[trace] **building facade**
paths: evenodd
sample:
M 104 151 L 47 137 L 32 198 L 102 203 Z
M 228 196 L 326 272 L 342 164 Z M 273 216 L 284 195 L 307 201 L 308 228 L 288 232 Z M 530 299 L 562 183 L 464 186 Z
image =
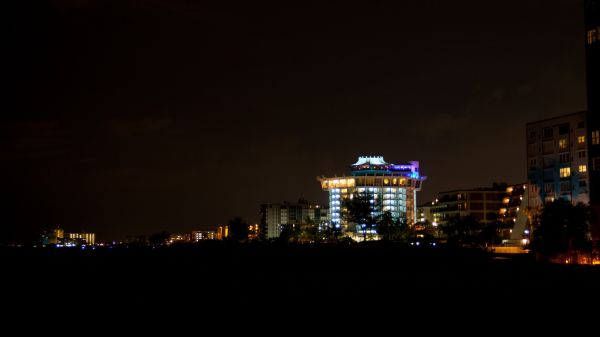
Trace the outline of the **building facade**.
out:
M 270 239 L 274 239 L 280 236 L 283 225 L 298 225 L 305 224 L 308 218 L 317 225 L 324 225 L 330 222 L 328 208 L 320 205 L 310 203 L 305 200 L 301 199 L 296 203 L 291 203 L 287 202 L 262 204 L 260 209 L 261 215 L 261 228 L 266 234 L 266 238 Z
M 435 226 L 442 225 L 454 218 L 472 217 L 482 224 L 486 224 L 494 222 L 498 220 L 500 210 L 502 206 L 502 201 L 506 193 L 506 187 L 501 188 L 484 188 L 448 191 L 439 193 L 437 198 L 429 207 L 429 211 L 432 223 Z
M 501 208 L 499 209 L 498 220 L 499 222 L 508 226 L 509 225 L 513 225 L 517 222 L 520 212 L 525 210 L 528 205 L 526 203 L 527 193 L 526 195 L 527 188 L 527 184 L 518 184 L 516 185 L 512 185 L 507 187 L 504 195 L 502 201 Z
M 359 157 L 357 162 L 350 166 L 350 175 L 339 177 L 318 177 L 322 188 L 329 193 L 329 212 L 332 225 L 337 228 L 341 227 L 347 229 L 348 224 L 342 218 L 342 202 L 356 194 L 366 195 L 374 207 L 374 217 L 386 211 L 391 212 L 393 218 L 401 220 L 412 226 L 416 221 L 416 194 L 421 188 L 422 182 L 427 178 L 420 175 L 418 161 L 413 161 L 407 164 L 398 164 L 386 163 L 382 155 L 372 157 Z
M 558 198 L 569 200 L 574 203 L 581 202 L 589 204 L 596 215 L 593 219 L 591 229 L 592 239 L 600 241 L 600 179 L 600 0 L 585 0 L 585 35 L 587 102 L 587 111 L 557 117 L 527 124 L 526 136 L 527 144 L 528 200 L 530 207 L 538 208 Z
M 590 134 L 587 129 L 587 111 L 571 114 L 529 123 L 526 127 L 528 192 L 530 207 L 541 207 L 547 202 L 551 202 L 559 198 L 568 200 L 574 203 L 581 202 L 588 204 L 590 200 L 588 168 L 588 148 L 600 145 L 600 132 Z
M 189 242 L 191 241 L 191 234 L 171 234 L 169 240 L 169 244 L 180 242 L 178 243 Z
M 585 22 L 586 62 L 587 102 L 588 111 L 587 120 L 588 126 L 587 135 L 588 139 L 596 139 L 600 138 L 600 0 L 586 0 L 584 4 L 585 8 Z M 594 240 L 600 240 L 600 207 L 600 144 L 590 144 L 588 151 L 589 183 L 589 193 L 590 205 L 596 215 L 595 219 L 592 223 L 591 233 Z
M 217 240 L 223 240 L 229 237 L 229 226 L 225 225 L 223 226 L 219 226 L 217 227 L 216 236 Z
M 217 235 L 215 231 L 192 231 L 191 236 L 193 241 L 197 242 L 200 241 L 209 240 L 213 240 L 217 239 Z
M 71 242 L 76 243 L 92 245 L 96 244 L 95 243 L 95 233 L 66 233 L 66 236 Z
M 600 27 L 600 0 L 586 0 L 585 2 L 586 54 L 586 69 L 587 91 L 588 110 L 596 113 L 600 111 Z M 594 123 L 591 124 L 595 127 L 600 125 L 596 123 L 600 118 L 595 113 L 592 119 Z

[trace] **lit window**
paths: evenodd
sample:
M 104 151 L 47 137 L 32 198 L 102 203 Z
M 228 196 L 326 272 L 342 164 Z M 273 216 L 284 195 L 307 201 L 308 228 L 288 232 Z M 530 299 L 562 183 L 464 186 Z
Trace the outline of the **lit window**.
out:
M 596 29 L 592 29 L 587 32 L 587 43 L 590 44 L 591 44 L 597 41 L 598 37 L 597 35 L 597 31 Z
M 530 167 L 532 168 L 536 166 L 537 162 L 535 158 L 533 159 L 531 159 L 530 162 Z
M 567 148 L 567 140 L 565 139 L 560 139 L 559 142 L 559 149 L 563 150 Z
M 564 168 L 560 168 L 560 177 L 562 178 L 566 178 L 571 176 L 571 172 L 570 167 L 566 167 Z
M 592 143 L 593 145 L 597 145 L 600 144 L 600 131 L 598 130 L 596 130 L 592 132 Z
M 593 157 L 592 160 L 592 170 L 595 171 L 599 171 L 600 169 L 600 157 Z
M 580 144 L 584 144 L 585 142 L 585 136 L 579 136 L 578 139 L 578 143 Z
M 584 173 L 587 172 L 587 166 L 585 165 L 579 165 L 579 171 L 580 173 Z

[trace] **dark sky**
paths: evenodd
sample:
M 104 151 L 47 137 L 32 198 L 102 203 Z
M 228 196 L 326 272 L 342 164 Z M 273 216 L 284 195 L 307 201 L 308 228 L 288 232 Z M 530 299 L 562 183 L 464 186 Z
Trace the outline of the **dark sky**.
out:
M 0 225 L 4 238 L 23 240 L 58 223 L 69 231 L 95 231 L 100 241 L 165 230 L 177 232 L 212 228 L 237 215 L 256 223 L 260 203 L 306 198 L 323 203 L 327 198 L 314 177 L 321 175 L 345 174 L 358 155 L 383 155 L 388 162 L 420 160 L 422 173 L 428 176 L 419 203 L 444 190 L 489 185 L 494 181 L 525 182 L 524 126 L 526 122 L 585 109 L 583 6 L 581 0 L 417 1 L 225 1 L 135 0 L 105 1 L 57 0 L 32 2 L 18 1 L 10 9 L 7 70 L 8 92 L 0 119 Z

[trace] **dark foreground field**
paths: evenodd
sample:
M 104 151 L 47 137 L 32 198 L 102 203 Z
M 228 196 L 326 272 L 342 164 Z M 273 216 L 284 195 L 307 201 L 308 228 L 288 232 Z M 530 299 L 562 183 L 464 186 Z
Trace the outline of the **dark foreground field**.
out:
M 427 249 L 382 244 L 342 246 L 237 245 L 215 242 L 202 245 L 158 248 L 99 248 L 95 250 L 3 248 L 0 254 L 3 264 L 4 307 L 10 309 L 5 321 L 23 319 L 40 322 L 54 319 L 62 327 L 64 322 L 88 322 L 98 328 L 125 325 L 136 328 L 165 324 L 177 329 L 216 324 L 222 328 L 240 328 L 239 321 L 249 328 L 282 323 L 303 326 L 318 324 L 365 327 L 409 324 L 425 324 L 434 329 L 439 321 L 468 325 L 476 321 L 500 326 L 530 322 L 539 324 L 599 318 L 600 268 L 536 263 L 528 256 L 500 259 L 479 251 L 454 249 L 440 247 Z

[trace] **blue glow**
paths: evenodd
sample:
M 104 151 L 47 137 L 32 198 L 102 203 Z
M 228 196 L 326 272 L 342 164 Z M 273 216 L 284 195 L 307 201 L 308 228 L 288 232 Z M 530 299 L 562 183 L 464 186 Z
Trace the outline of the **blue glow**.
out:
M 412 170 L 413 168 L 413 166 L 411 165 L 393 165 L 388 168 L 392 171 L 401 171 Z

